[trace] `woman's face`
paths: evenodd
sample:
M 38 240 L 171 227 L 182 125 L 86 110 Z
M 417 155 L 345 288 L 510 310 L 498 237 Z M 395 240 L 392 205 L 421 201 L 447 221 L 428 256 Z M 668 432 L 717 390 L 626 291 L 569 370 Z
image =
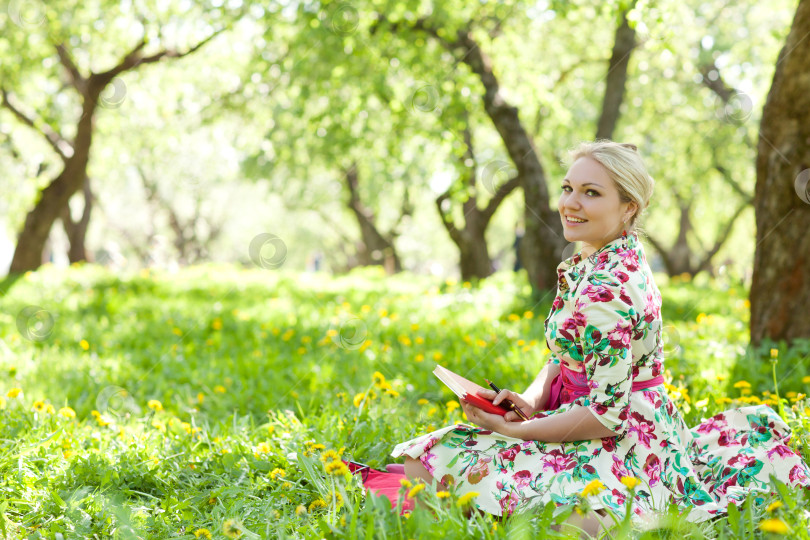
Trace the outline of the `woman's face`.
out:
M 619 236 L 626 225 L 622 220 L 629 220 L 636 208 L 636 204 L 632 202 L 624 203 L 620 201 L 618 189 L 602 165 L 590 157 L 581 157 L 574 162 L 562 183 L 562 193 L 558 203 L 558 207 L 566 239 L 570 242 L 580 241 L 584 243 L 587 250 L 591 253 Z

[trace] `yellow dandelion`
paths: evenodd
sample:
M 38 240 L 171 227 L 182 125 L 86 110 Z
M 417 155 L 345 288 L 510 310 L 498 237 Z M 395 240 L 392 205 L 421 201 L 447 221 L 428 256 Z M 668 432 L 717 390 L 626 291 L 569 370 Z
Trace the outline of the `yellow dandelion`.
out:
M 202 392 L 199 392 L 197 395 L 197 401 L 200 405 L 201 404 L 204 402 L 205 396 Z
M 774 348 L 770 349 L 770 358 L 772 359 L 776 359 L 778 358 L 779 350 Z
M 463 495 L 458 499 L 457 504 L 460 507 L 462 507 L 469 503 L 471 500 L 479 496 L 479 492 L 472 491 Z
M 478 347 L 485 347 L 487 346 L 487 342 L 484 340 L 479 338 L 475 342 Z
M 780 501 L 775 501 L 771 503 L 766 507 L 766 511 L 770 513 L 771 512 L 783 506 L 783 503 Z
M 805 376 L 801 379 L 803 384 L 810 384 L 810 376 Z
M 43 412 L 45 408 L 45 404 L 42 400 L 38 400 L 33 403 L 33 409 L 37 411 L 38 412 Z
M 214 392 L 217 393 L 224 394 L 226 391 L 225 387 L 221 385 L 216 385 L 213 389 Z
M 89 348 L 90 346 L 88 341 L 84 339 L 82 339 L 79 344 L 82 349 L 86 351 L 90 349 Z
M 428 400 L 424 398 L 420 398 L 417 402 L 417 404 L 421 406 L 423 405 L 427 405 L 429 402 Z
M 362 403 L 366 396 L 366 394 L 361 392 L 361 393 L 356 394 L 353 399 L 353 403 L 355 407 L 359 407 Z
M 414 357 L 415 362 L 423 362 L 425 358 L 424 354 L 419 353 Z
M 784 535 L 790 530 L 788 526 L 785 522 L 780 519 L 776 518 L 771 518 L 761 521 L 758 528 L 764 532 L 767 532 Z
M 22 389 L 18 388 L 13 388 L 7 392 L 7 397 L 11 398 L 15 398 L 19 396 L 22 391 Z
M 401 486 L 406 487 L 404 488 L 409 489 L 414 485 L 406 478 L 401 478 L 400 481 Z
M 320 457 L 321 462 L 325 464 L 329 461 L 340 460 L 340 455 L 334 450 L 330 449 L 322 453 Z
M 221 330 L 223 326 L 223 324 L 221 318 L 215 318 L 213 322 L 212 323 L 212 328 L 215 330 Z
M 46 404 L 44 410 L 45 413 L 50 414 L 55 414 L 56 411 L 55 410 L 54 406 L 51 404 Z
M 715 397 L 715 402 L 720 405 L 728 404 L 732 402 L 733 401 L 729 398 L 725 396 Z
M 443 353 L 439 352 L 434 352 L 433 357 L 434 360 L 437 361 L 441 360 L 443 357 Z
M 96 420 L 98 424 L 98 425 L 103 427 L 111 424 L 112 423 L 110 419 L 105 415 L 101 415 L 96 416 Z
M 325 465 L 325 470 L 327 474 L 338 476 L 345 476 L 351 473 L 348 468 L 341 460 L 334 460 L 329 463 Z
M 162 411 L 163 407 L 162 403 L 158 400 L 152 399 L 147 402 L 147 406 L 151 409 L 157 411 Z
M 531 311 L 525 311 L 523 315 L 524 318 L 527 319 L 531 319 L 534 317 L 534 313 Z
M 588 483 L 585 487 L 581 493 L 582 497 L 586 497 L 597 494 L 605 488 L 605 486 L 599 479 L 595 479 Z
M 415 485 L 408 491 L 407 497 L 410 499 L 414 498 L 414 497 L 426 487 L 426 484 L 422 483 L 419 483 Z
M 746 381 L 742 380 L 737 382 L 732 386 L 735 388 L 750 388 L 751 384 Z
M 308 509 L 311 513 L 312 510 L 316 508 L 323 507 L 325 508 L 327 506 L 326 502 L 323 499 L 319 498 L 311 502 Z
M 386 395 L 393 397 L 397 397 L 400 395 L 399 392 L 392 389 L 386 389 L 385 392 Z
M 510 314 L 509 314 L 507 318 L 510 321 L 515 322 L 520 320 L 521 318 L 520 316 L 514 313 Z
M 629 476 L 625 476 L 621 478 L 621 483 L 631 490 L 635 488 L 640 482 L 636 477 Z
M 270 445 L 266 442 L 260 442 L 257 446 L 257 451 L 261 453 L 268 453 L 272 450 L 271 449 Z
M 451 400 L 446 403 L 446 408 L 447 406 L 448 413 L 451 413 L 456 409 L 460 407 L 460 405 L 457 401 Z
M 158 419 L 154 419 L 150 425 L 159 431 L 166 433 L 166 428 L 165 423 Z
M 199 528 L 201 529 L 198 529 L 194 532 L 195 538 L 202 538 L 207 540 L 211 540 L 212 539 L 212 535 L 210 531 L 208 529 L 204 528 Z
M 233 519 L 228 519 L 223 524 L 223 534 L 230 538 L 238 538 L 243 535 L 242 531 L 243 527 L 237 520 Z
M 450 497 L 451 495 L 449 491 L 440 491 L 436 493 L 437 497 L 441 499 Z
M 283 469 L 279 468 L 274 468 L 269 474 L 271 480 L 275 480 L 278 477 L 285 477 L 287 472 Z
M 298 505 L 295 510 L 296 515 L 300 515 L 306 513 L 307 511 L 306 507 L 302 505 Z

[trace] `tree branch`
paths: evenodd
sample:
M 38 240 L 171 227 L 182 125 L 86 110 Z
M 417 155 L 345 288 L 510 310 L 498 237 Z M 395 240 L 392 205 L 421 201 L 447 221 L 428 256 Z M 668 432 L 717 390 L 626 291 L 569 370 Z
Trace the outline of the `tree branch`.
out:
M 24 113 L 9 101 L 9 97 L 5 88 L 0 88 L 0 95 L 2 98 L 2 105 L 12 112 L 20 121 L 41 134 L 63 161 L 67 161 L 73 154 L 73 148 L 70 143 L 63 138 L 46 123 L 43 121 L 38 121 L 25 115 Z
M 154 63 L 159 61 L 164 58 L 182 58 L 195 52 L 226 29 L 220 28 L 187 50 L 182 52 L 172 49 L 164 49 L 156 53 L 149 56 L 142 56 L 141 52 L 148 42 L 145 37 L 114 67 L 104 72 L 93 74 L 97 78 L 102 81 L 109 81 L 121 73 L 130 70 L 143 64 Z
M 461 234 L 453 222 L 451 217 L 443 210 L 442 206 L 444 201 L 449 199 L 450 191 L 448 190 L 435 199 L 440 218 L 445 228 L 448 232 L 450 236 L 457 245 L 460 245 L 461 239 Z
M 489 201 L 486 207 L 481 211 L 483 223 L 485 228 L 500 205 L 509 194 L 520 186 L 520 178 L 517 176 L 500 185 L 493 196 Z
M 70 53 L 64 43 L 61 43 L 55 46 L 60 62 L 67 71 L 69 76 L 70 82 L 82 96 L 85 94 L 87 84 L 87 80 L 79 71 Z

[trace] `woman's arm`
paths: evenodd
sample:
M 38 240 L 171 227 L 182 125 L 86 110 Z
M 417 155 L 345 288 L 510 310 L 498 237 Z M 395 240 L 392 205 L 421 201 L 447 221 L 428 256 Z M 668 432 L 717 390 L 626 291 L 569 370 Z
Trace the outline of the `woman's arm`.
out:
M 580 440 L 589 440 L 615 436 L 616 433 L 605 427 L 586 407 L 576 406 L 568 411 L 544 417 L 521 422 L 509 421 L 502 416 L 488 413 L 461 399 L 461 405 L 469 420 L 477 425 L 510 437 L 526 440 L 535 440 L 549 442 L 560 442 Z

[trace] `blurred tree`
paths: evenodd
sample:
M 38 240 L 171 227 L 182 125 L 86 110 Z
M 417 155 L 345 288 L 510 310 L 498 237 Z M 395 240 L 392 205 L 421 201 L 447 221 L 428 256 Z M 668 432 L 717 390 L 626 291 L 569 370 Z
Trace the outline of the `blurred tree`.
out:
M 810 258 L 810 131 L 810 79 L 806 73 L 810 61 L 810 0 L 800 0 L 790 31 L 779 54 L 771 87 L 763 110 L 757 156 L 755 202 L 757 237 L 753 279 L 750 295 L 751 309 L 751 342 L 758 345 L 763 339 L 792 341 L 801 338 L 810 338 Z
M 174 46 L 149 49 L 149 41 L 166 42 L 161 30 L 149 32 L 150 23 L 160 28 L 157 14 L 144 5 L 141 13 L 124 13 L 128 8 L 113 0 L 81 5 L 68 1 L 50 5 L 34 15 L 9 9 L 10 17 L 0 24 L 2 46 L 22 52 L 24 61 L 12 66 L 4 62 L 0 69 L 2 105 L 22 123 L 41 134 L 61 161 L 61 172 L 41 191 L 18 236 L 10 272 L 19 273 L 38 268 L 42 261 L 43 249 L 55 220 L 63 215 L 72 240 L 82 243 L 86 226 L 80 219 L 77 224 L 65 212 L 71 197 L 88 183 L 87 171 L 94 132 L 94 126 L 99 107 L 114 107 L 127 91 L 119 76 L 131 70 L 169 58 L 180 58 L 197 51 L 225 28 L 214 29 L 204 20 L 207 36 L 194 42 L 182 50 Z M 34 81 L 46 81 L 54 88 L 70 87 L 78 96 L 78 107 L 64 106 L 66 94 L 61 92 L 51 100 L 42 104 L 38 115 L 18 101 L 14 88 L 22 95 Z M 134 29 L 142 34 L 136 45 L 126 44 Z M 83 246 L 70 249 L 75 256 L 82 256 Z M 88 221 L 91 198 L 84 201 Z M 97 62 L 113 65 L 107 69 L 95 67 Z M 95 21 L 94 28 L 101 29 L 94 37 L 89 26 Z M 106 14 L 101 20 L 96 20 L 99 12 Z M 113 96 L 107 95 L 112 87 Z

